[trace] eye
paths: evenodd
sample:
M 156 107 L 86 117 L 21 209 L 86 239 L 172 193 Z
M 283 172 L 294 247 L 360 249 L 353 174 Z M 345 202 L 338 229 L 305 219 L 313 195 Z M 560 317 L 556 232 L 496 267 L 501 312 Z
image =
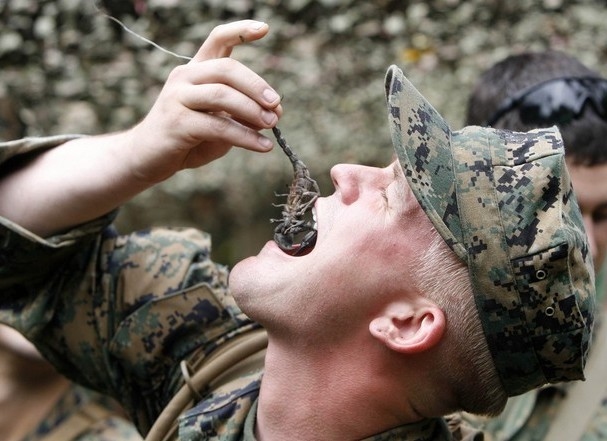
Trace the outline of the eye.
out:
M 398 183 L 394 181 L 385 187 L 380 190 L 380 193 L 384 203 L 385 208 L 389 211 L 393 211 L 399 207 L 398 200 L 399 202 L 398 195 L 399 195 L 398 190 Z
M 387 193 L 387 188 L 382 188 L 384 189 L 381 189 L 380 193 L 382 197 L 383 198 L 386 205 L 389 205 Z

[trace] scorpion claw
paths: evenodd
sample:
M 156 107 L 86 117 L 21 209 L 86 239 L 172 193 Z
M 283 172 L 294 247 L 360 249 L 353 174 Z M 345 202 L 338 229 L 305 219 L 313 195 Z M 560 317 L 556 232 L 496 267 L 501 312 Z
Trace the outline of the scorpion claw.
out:
M 314 246 L 316 242 L 317 236 L 317 230 L 312 230 L 307 234 L 299 245 L 295 250 L 292 255 L 295 256 L 300 255 L 306 251 L 311 250 Z

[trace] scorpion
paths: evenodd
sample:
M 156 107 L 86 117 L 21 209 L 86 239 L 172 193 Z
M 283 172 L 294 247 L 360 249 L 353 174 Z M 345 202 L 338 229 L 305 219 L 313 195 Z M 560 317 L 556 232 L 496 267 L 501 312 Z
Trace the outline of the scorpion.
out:
M 274 230 L 274 240 L 282 250 L 294 256 L 298 255 L 316 243 L 317 233 L 313 220 L 306 220 L 305 216 L 307 212 L 311 210 L 320 193 L 317 182 L 311 178 L 307 167 L 291 149 L 278 128 L 274 127 L 272 131 L 278 143 L 290 161 L 293 167 L 294 176 L 289 188 L 288 194 L 276 194 L 277 197 L 287 197 L 286 203 L 272 205 L 282 208 L 282 219 L 271 219 L 271 223 L 278 223 Z M 299 244 L 295 243 L 296 236 L 304 236 Z

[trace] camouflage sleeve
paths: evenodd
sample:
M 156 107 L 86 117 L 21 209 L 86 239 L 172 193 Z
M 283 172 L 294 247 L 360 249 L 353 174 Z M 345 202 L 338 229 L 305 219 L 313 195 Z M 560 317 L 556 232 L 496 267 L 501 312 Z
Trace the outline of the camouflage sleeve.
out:
M 112 228 L 107 228 L 99 235 L 92 234 L 94 223 L 60 236 L 44 241 L 5 221 L 0 227 L 0 235 L 3 239 L 0 254 L 5 258 L 0 267 L 0 320 L 16 328 L 33 341 L 41 352 L 66 376 L 82 384 L 117 397 L 144 432 L 180 385 L 179 362 L 197 350 L 212 348 L 217 342 L 250 322 L 238 308 L 227 291 L 227 269 L 210 261 L 210 236 L 193 229 L 155 229 L 120 237 Z
M 0 142 L 0 165 L 13 158 L 22 157 L 30 153 L 45 150 L 59 145 L 71 140 L 82 137 L 85 135 L 60 135 L 44 137 L 29 137 L 10 141 Z
M 144 437 L 136 430 L 132 423 L 122 418 L 115 416 L 113 416 L 102 421 L 98 421 L 93 425 L 84 433 L 73 441 L 144 441 Z
M 201 351 L 207 352 L 251 321 L 238 309 L 227 290 L 227 269 L 210 260 L 210 236 L 194 229 L 156 229 L 120 236 L 110 225 L 113 218 L 112 214 L 59 235 L 43 239 L 5 219 L 0 218 L 0 321 L 14 327 L 31 340 L 39 350 L 62 374 L 79 383 L 117 398 L 144 433 L 182 383 L 179 365 L 181 360 Z M 21 144 L 16 155 L 29 149 Z

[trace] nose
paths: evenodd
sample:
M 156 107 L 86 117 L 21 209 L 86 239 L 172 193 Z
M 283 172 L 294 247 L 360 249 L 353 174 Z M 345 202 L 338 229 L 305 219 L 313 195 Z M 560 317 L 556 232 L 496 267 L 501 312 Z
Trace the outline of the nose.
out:
M 353 164 L 337 164 L 331 168 L 330 174 L 332 179 L 333 184 L 343 203 L 347 205 L 352 203 L 357 200 L 364 189 L 373 186 L 388 185 L 385 183 L 387 176 L 386 169 Z

